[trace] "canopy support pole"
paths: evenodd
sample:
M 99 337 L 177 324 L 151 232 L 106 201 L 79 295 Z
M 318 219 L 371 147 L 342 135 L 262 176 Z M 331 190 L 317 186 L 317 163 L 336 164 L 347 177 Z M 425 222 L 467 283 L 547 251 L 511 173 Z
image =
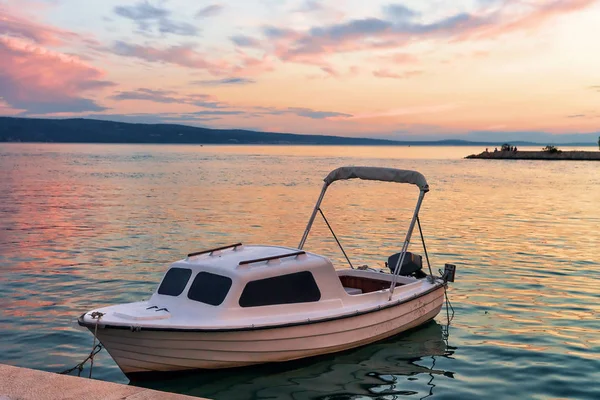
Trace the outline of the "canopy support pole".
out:
M 354 268 L 342 245 L 341 244 L 333 230 L 325 216 L 321 208 L 319 207 L 318 211 L 319 211 L 329 229 L 333 236 L 339 247 L 346 259 L 352 270 Z
M 298 249 L 302 250 L 311 229 L 317 213 L 320 207 L 321 203 L 323 199 L 329 183 L 324 183 L 322 190 L 309 220 L 306 228 L 299 245 L 298 244 Z
M 395 287 L 397 282 L 397 278 L 400 270 L 400 266 L 403 264 L 410 241 L 419 212 L 420 208 L 426 192 L 425 190 L 421 190 L 419 196 L 415 210 L 401 251 L 401 255 L 398 260 L 393 272 L 392 282 L 390 286 L 390 290 L 389 301 L 391 301 Z
M 424 251 L 429 271 L 430 275 L 430 280 L 433 284 L 434 280 L 434 279 L 429 259 L 424 239 L 424 237 L 421 226 L 419 217 L 417 215 L 417 223 L 419 230 Z

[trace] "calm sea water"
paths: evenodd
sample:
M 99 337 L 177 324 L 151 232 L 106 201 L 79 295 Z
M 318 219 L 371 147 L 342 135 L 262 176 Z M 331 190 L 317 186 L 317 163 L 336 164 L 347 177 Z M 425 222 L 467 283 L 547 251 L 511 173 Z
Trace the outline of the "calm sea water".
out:
M 481 148 L 423 147 L 332 147 L 0 144 L 0 362 L 58 372 L 81 361 L 92 347 L 92 334 L 73 328 L 74 317 L 96 306 L 146 299 L 151 294 L 169 262 L 182 258 L 189 252 L 239 241 L 297 246 L 326 173 L 341 165 L 387 166 L 421 171 L 428 179 L 432 191 L 426 196 L 421 215 L 429 254 L 436 270 L 448 261 L 458 265 L 457 280 L 448 291 L 456 312 L 447 339 L 442 330 L 447 323 L 445 311 L 431 324 L 385 342 L 318 359 L 241 370 L 201 373 L 169 380 L 144 383 L 147 387 L 219 399 L 292 399 L 505 398 L 600 398 L 600 164 L 580 162 L 492 161 L 461 159 Z M 354 181 L 333 184 L 322 207 L 354 263 L 378 266 L 399 249 L 419 190 L 407 185 Z M 306 248 L 330 256 L 340 268 L 346 265 L 322 221 L 318 221 Z M 96 359 L 94 378 L 124 383 L 129 382 L 104 350 Z M 417 240 L 411 249 L 421 252 Z

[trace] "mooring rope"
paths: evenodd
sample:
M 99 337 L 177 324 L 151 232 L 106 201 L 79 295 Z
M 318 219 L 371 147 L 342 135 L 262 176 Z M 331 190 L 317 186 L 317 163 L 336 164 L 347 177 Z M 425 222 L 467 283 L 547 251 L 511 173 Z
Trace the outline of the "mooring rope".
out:
M 91 353 L 80 363 L 73 367 L 69 369 L 68 369 L 58 373 L 61 374 L 69 374 L 73 371 L 77 369 L 78 371 L 78 376 L 81 376 L 81 372 L 83 371 L 85 363 L 102 350 L 102 348 L 103 348 L 101 344 L 96 344 Z M 90 378 L 91 376 L 91 370 L 90 372 Z
M 77 369 L 78 371 L 78 376 L 81 376 L 81 372 L 83 371 L 84 367 L 88 360 L 90 361 L 90 367 L 89 378 L 93 377 L 92 376 L 93 367 L 94 359 L 95 355 L 99 353 L 103 348 L 101 343 L 96 343 L 97 337 L 97 330 L 100 319 L 104 314 L 96 311 L 91 314 L 92 319 L 96 320 L 95 324 L 93 344 L 92 349 L 87 357 L 83 361 L 71 368 L 58 373 L 61 374 L 69 374 L 73 371 Z
M 451 303 L 447 294 L 447 288 L 445 285 L 444 290 L 444 292 L 446 301 L 447 321 L 448 327 L 453 319 L 455 314 L 455 311 Z M 452 311 L 452 313 L 450 317 L 449 311 L 449 307 Z
M 446 342 L 447 348 L 448 346 L 449 330 L 450 324 L 454 317 L 455 313 L 455 311 L 449 299 L 449 297 L 447 293 L 447 284 L 445 284 L 444 287 L 444 294 L 446 302 L 446 310 L 447 322 L 446 326 L 442 326 L 443 335 Z M 450 315 L 450 310 L 452 311 Z

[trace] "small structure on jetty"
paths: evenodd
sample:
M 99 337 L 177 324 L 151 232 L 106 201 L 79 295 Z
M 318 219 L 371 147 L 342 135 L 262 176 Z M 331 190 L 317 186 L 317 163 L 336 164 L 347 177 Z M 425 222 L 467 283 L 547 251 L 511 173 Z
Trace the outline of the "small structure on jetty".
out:
M 469 159 L 476 159 L 499 160 L 503 159 L 516 160 L 561 160 L 584 161 L 600 161 L 600 151 L 559 151 L 555 152 L 543 151 L 484 151 L 479 154 L 473 154 L 464 158 Z

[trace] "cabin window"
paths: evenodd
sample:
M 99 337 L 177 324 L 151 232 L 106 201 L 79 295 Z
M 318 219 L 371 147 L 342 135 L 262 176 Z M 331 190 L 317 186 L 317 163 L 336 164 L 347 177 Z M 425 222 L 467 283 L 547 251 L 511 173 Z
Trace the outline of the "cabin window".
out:
M 163 295 L 178 296 L 182 293 L 188 282 L 192 273 L 191 269 L 181 268 L 172 268 L 167 271 L 164 277 L 158 290 L 158 294 Z
M 320 291 L 311 272 L 306 271 L 253 281 L 246 284 L 239 301 L 240 307 L 251 307 L 284 304 L 302 303 L 319 301 L 321 297 Z
M 202 271 L 197 274 L 192 284 L 188 293 L 188 298 L 196 301 L 215 306 L 220 305 L 228 294 L 232 284 L 231 278 Z

